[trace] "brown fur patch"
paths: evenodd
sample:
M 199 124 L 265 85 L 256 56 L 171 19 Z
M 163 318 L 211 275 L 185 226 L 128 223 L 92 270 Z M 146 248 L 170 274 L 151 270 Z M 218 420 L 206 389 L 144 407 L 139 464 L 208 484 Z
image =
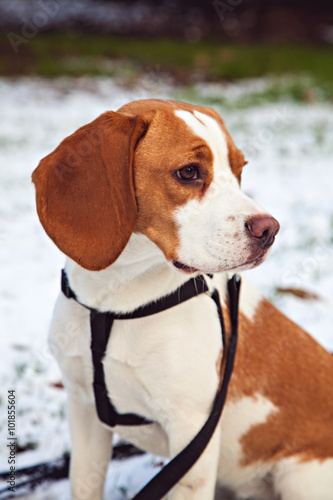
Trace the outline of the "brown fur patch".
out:
M 293 288 L 283 287 L 277 287 L 276 291 L 281 294 L 290 294 L 302 299 L 307 300 L 321 300 L 320 296 L 316 293 L 307 291 L 303 289 L 292 287 Z
M 126 116 L 108 111 L 92 122 L 82 127 L 66 139 L 51 153 L 43 159 L 33 173 L 32 178 L 36 188 L 36 201 L 39 218 L 47 234 L 64 253 L 86 269 L 97 271 L 105 268 L 114 262 L 126 245 L 133 230 L 136 219 L 136 203 L 132 176 L 134 150 L 147 125 L 141 118 Z
M 259 461 L 277 460 L 294 455 L 304 460 L 333 458 L 333 361 L 332 356 L 309 335 L 280 312 L 269 301 L 263 300 L 259 306 L 253 323 L 241 314 L 240 321 L 240 335 L 235 364 L 228 397 L 234 401 L 244 396 L 253 396 L 258 393 L 268 399 L 277 407 L 278 411 L 269 416 L 265 423 L 253 426 L 241 439 L 244 465 Z

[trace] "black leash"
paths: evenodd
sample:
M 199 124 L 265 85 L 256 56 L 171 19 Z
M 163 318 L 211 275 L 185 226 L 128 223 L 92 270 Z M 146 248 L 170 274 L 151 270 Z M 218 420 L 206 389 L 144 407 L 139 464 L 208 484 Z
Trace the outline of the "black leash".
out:
M 230 302 L 230 312 L 232 331 L 226 362 L 223 380 L 221 387 L 216 396 L 214 404 L 209 417 L 202 428 L 185 449 L 181 452 L 162 469 L 132 500 L 160 500 L 190 469 L 199 458 L 208 444 L 218 424 L 225 402 L 229 383 L 233 369 L 237 343 L 238 333 L 238 308 L 240 285 L 241 281 L 237 275 L 227 282 Z M 216 304 L 221 324 L 224 329 L 224 324 L 218 292 L 215 290 L 212 297 Z
M 108 396 L 103 369 L 103 360 L 114 319 L 133 319 L 147 316 L 160 312 L 208 291 L 208 286 L 203 275 L 201 275 L 188 281 L 173 293 L 156 301 L 127 314 L 121 314 L 109 312 L 103 313 L 89 307 L 92 340 L 91 345 L 94 368 L 94 390 L 97 412 L 101 421 L 112 427 L 116 425 L 146 425 L 153 422 L 133 413 L 119 414 L 114 407 Z M 174 458 L 135 496 L 132 500 L 160 500 L 183 477 L 199 458 L 208 444 L 216 428 L 222 413 L 233 368 L 236 350 L 238 333 L 238 306 L 241 279 L 235 275 L 228 282 L 230 317 L 232 330 L 226 360 L 223 381 L 218 391 L 210 414 L 206 422 L 198 433 L 186 447 Z M 223 347 L 226 352 L 225 331 L 223 316 L 218 291 L 214 290 L 211 296 L 216 305 L 221 328 Z M 62 274 L 62 290 L 66 297 L 74 299 L 79 302 L 75 294 L 70 288 L 66 274 L 63 269 Z

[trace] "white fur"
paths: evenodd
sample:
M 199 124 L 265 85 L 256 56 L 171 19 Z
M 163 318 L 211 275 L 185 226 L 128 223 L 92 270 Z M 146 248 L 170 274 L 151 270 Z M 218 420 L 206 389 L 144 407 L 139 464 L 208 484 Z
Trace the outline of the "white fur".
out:
M 193 199 L 176 211 L 176 218 L 179 229 L 180 247 L 178 251 L 179 261 L 191 267 L 198 268 L 206 272 L 217 272 L 226 271 L 243 265 L 251 256 L 251 245 L 245 229 L 245 222 L 255 215 L 265 213 L 258 205 L 241 191 L 238 183 L 230 168 L 226 138 L 218 123 L 211 117 L 195 110 L 194 115 L 187 111 L 179 110 L 174 113 L 187 124 L 195 134 L 203 138 L 208 145 L 213 154 L 214 160 L 213 166 L 214 172 L 214 178 L 205 195 L 202 199 Z
M 333 496 L 333 459 L 319 460 L 314 460 L 307 462 L 303 462 L 294 458 L 289 458 L 280 462 L 276 469 L 275 478 L 275 492 L 285 500 L 332 500 Z
M 241 311 L 246 317 L 252 321 L 256 320 L 255 319 L 255 315 L 259 305 L 263 299 L 263 295 L 258 289 L 254 287 L 252 283 L 243 277 L 242 281 L 241 294 Z
M 130 242 L 125 248 L 121 255 L 112 266 L 97 272 L 92 272 L 82 268 L 73 261 L 67 258 L 66 272 L 70 282 L 80 301 L 90 307 L 96 308 L 101 311 L 128 312 L 167 294 L 175 290 L 183 283 L 188 280 L 188 276 L 174 271 L 170 273 L 170 268 L 166 264 L 164 253 L 144 235 L 132 233 Z
M 252 397 L 244 396 L 238 400 L 229 402 L 225 409 L 221 423 L 221 449 L 219 463 L 219 477 L 223 479 L 224 484 L 235 490 L 240 498 L 246 498 L 253 497 L 257 499 L 261 498 L 265 499 L 268 492 L 265 483 L 265 479 L 272 468 L 271 464 L 261 462 L 253 465 L 243 466 L 238 462 L 242 455 L 242 451 L 240 443 L 241 438 L 250 430 L 252 426 L 267 422 L 267 418 L 278 410 L 268 399 L 257 393 Z M 223 442 L 227 440 L 227 445 Z

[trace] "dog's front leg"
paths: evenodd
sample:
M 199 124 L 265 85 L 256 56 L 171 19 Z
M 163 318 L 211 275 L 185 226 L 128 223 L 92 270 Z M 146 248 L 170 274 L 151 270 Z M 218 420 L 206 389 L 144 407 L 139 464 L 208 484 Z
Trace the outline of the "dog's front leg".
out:
M 99 420 L 94 405 L 85 403 L 76 395 L 69 394 L 69 409 L 70 425 L 72 444 L 72 452 L 70 464 L 70 472 L 72 500 L 101 500 L 103 496 L 104 485 L 106 470 L 111 458 L 112 448 L 112 432 L 103 426 Z
M 168 500 L 213 500 L 215 495 L 215 491 L 217 476 L 217 470 L 220 448 L 220 430 L 219 426 L 214 433 L 206 449 L 198 460 L 189 471 L 170 492 L 168 496 Z M 189 415 L 189 422 L 184 422 L 182 426 L 177 426 L 171 434 L 171 448 L 172 456 L 177 455 L 189 443 L 200 428 L 203 422 L 194 425 L 195 419 Z

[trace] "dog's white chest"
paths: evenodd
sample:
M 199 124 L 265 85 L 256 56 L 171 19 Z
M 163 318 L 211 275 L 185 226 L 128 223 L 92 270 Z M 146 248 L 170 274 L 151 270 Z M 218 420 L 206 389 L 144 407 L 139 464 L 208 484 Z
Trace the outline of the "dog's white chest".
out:
M 112 400 L 120 412 L 135 412 L 162 423 L 172 413 L 171 406 L 188 407 L 183 411 L 192 411 L 188 404 L 194 408 L 202 407 L 205 411 L 209 409 L 215 395 L 218 379 L 216 364 L 222 344 L 220 327 L 215 304 L 210 297 L 202 295 L 168 310 L 146 318 L 124 321 L 115 321 L 112 331 L 106 356 L 104 360 L 104 368 L 107 386 Z
M 136 413 L 164 425 L 176 407 L 183 408 L 184 414 L 199 407 L 208 412 L 215 395 L 218 382 L 216 365 L 222 345 L 221 330 L 215 303 L 208 295 L 203 294 L 170 309 L 148 317 L 131 320 L 115 320 L 111 330 L 111 334 L 103 364 L 106 383 L 111 400 L 119 413 Z M 51 346 L 63 369 L 66 383 L 70 390 L 78 392 L 84 399 L 93 400 L 92 381 L 93 370 L 91 361 L 89 311 L 72 300 L 60 296 L 59 305 L 56 309 L 50 340 Z M 67 318 L 71 317 L 70 328 Z M 61 316 L 56 313 L 61 310 Z

